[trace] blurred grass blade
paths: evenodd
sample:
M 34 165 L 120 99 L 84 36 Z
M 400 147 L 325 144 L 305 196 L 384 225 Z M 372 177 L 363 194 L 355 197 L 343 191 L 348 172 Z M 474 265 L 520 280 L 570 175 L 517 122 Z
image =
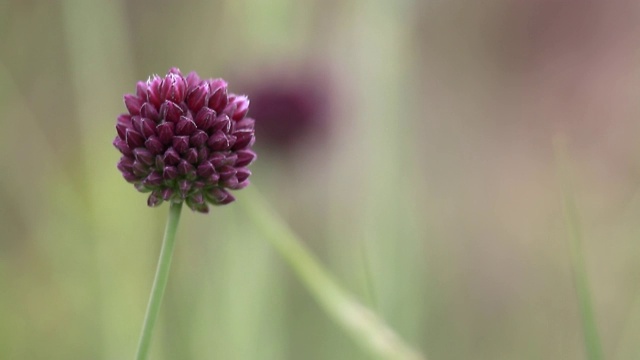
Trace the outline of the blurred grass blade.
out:
M 424 356 L 409 346 L 375 314 L 355 300 L 341 288 L 335 282 L 283 220 L 277 216 L 275 212 L 262 197 L 258 191 L 253 186 L 245 192 L 251 194 L 247 199 L 238 202 L 245 205 L 247 213 L 259 229 L 289 264 L 302 282 L 308 289 L 319 304 L 355 339 L 367 350 L 374 355 L 384 359 L 395 360 L 427 360 Z
M 557 137 L 554 142 L 557 172 L 561 186 L 563 206 L 566 225 L 568 236 L 571 265 L 582 326 L 586 352 L 588 360 L 599 360 L 603 359 L 603 353 L 595 316 L 586 268 L 582 245 L 582 231 L 578 211 L 570 185 L 571 180 L 568 164 L 565 141 L 562 137 Z
M 366 294 L 367 299 L 369 306 L 374 309 L 379 311 L 379 307 L 375 290 L 373 279 L 368 248 L 366 241 L 359 241 L 359 252 L 361 259 L 363 269 L 364 273 L 364 283 Z

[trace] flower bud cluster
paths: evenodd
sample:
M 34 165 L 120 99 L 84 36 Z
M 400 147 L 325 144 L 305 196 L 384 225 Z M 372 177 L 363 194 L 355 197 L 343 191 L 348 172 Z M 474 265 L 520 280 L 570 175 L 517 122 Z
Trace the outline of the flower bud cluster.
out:
M 194 71 L 185 77 L 175 68 L 171 68 L 165 77 L 154 76 L 145 82 L 138 82 L 135 94 L 124 95 L 124 102 L 128 112 L 119 116 L 116 124 L 117 136 L 112 144 L 123 154 L 117 166 L 124 178 L 142 192 L 149 192 L 148 206 L 159 206 L 163 201 L 184 202 L 193 210 L 208 213 L 208 204 L 217 205 L 227 204 L 235 200 L 228 190 L 242 189 L 248 185 L 251 173 L 247 167 L 257 156 L 251 149 L 255 139 L 254 128 L 255 120 L 246 116 L 249 108 L 249 101 L 246 96 L 229 93 L 226 82 L 221 79 L 201 79 Z

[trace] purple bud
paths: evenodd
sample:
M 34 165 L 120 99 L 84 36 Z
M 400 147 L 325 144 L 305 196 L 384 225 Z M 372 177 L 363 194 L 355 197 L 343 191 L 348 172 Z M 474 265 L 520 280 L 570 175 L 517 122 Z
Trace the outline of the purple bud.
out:
M 231 118 L 236 121 L 242 120 L 246 115 L 249 109 L 249 100 L 246 96 L 242 95 L 240 96 L 239 96 L 234 99 L 234 103 L 236 104 L 236 108 L 232 115 L 230 115 Z
M 232 189 L 234 190 L 238 190 L 242 189 L 246 187 L 250 184 L 250 181 L 247 179 L 243 181 L 239 181 L 237 184 L 236 183 Z
M 151 120 L 147 118 L 142 118 L 141 121 L 141 131 L 142 135 L 146 138 L 148 138 L 154 135 L 156 135 L 156 127 L 155 123 Z
M 133 154 L 130 148 L 127 144 L 126 141 L 118 137 L 117 136 L 114 140 L 113 144 L 123 155 L 128 156 L 132 156 Z
M 178 73 L 169 73 L 165 78 L 162 88 L 162 93 L 167 100 L 178 103 L 184 101 L 186 89 L 187 84 L 184 78 Z M 165 95 L 165 88 L 168 89 Z
M 164 78 L 161 83 L 160 90 L 160 97 L 163 101 L 168 100 L 168 96 L 170 91 L 170 89 L 174 83 L 174 79 L 172 78 L 176 75 L 169 72 Z
M 150 151 L 145 148 L 140 147 L 142 148 L 137 148 L 133 150 L 133 153 L 136 160 L 143 164 L 147 166 L 151 166 L 154 162 L 154 160 L 155 160 L 153 155 Z
M 221 205 L 225 205 L 230 203 L 234 201 L 235 201 L 235 197 L 229 193 L 227 191 L 228 196 L 221 201 L 220 204 Z
M 198 158 L 198 151 L 194 148 L 189 148 L 184 156 L 184 158 L 187 162 L 191 164 L 195 164 L 197 162 Z
M 234 136 L 238 137 L 237 138 L 235 145 L 233 145 L 233 150 L 239 150 L 244 148 L 248 146 L 252 141 L 254 136 L 254 130 L 250 130 L 246 129 L 248 130 L 241 130 L 234 132 Z
M 123 172 L 122 174 L 124 179 L 128 182 L 130 183 L 134 183 L 138 181 L 139 181 L 139 177 L 135 175 L 131 172 Z
M 191 194 L 190 198 L 193 203 L 197 205 L 201 205 L 205 202 L 203 194 L 200 192 L 197 193 L 192 195 Z
M 170 188 L 165 188 L 162 192 L 162 197 L 165 201 L 169 201 L 171 198 L 173 194 L 173 190 Z
M 139 133 L 132 129 L 127 129 L 125 132 L 125 140 L 128 146 L 133 149 L 134 148 L 139 147 L 143 145 L 145 140 L 143 136 Z
M 206 181 L 207 183 L 211 185 L 217 185 L 219 181 L 220 177 L 220 175 L 216 173 L 212 174 L 206 179 Z
M 162 143 L 166 145 L 171 143 L 173 139 L 174 133 L 174 129 L 175 125 L 172 123 L 168 122 L 164 122 L 164 123 L 159 124 L 156 129 L 157 129 L 159 139 Z
M 140 114 L 140 110 L 143 103 L 143 100 L 135 95 L 131 94 L 126 94 L 124 97 L 125 106 L 131 115 L 138 115 Z
M 142 133 L 142 117 L 140 116 L 132 116 L 132 121 L 133 129 L 140 133 Z
M 225 133 L 229 133 L 231 128 L 232 123 L 230 119 L 227 114 L 221 114 L 223 115 L 217 117 L 213 123 L 212 128 L 212 132 L 221 131 Z
M 211 150 L 216 151 L 229 149 L 229 140 L 225 134 L 221 131 L 217 131 L 209 138 L 207 144 Z
M 211 203 L 218 205 L 222 205 L 227 204 L 234 201 L 235 199 L 229 192 L 221 188 L 213 188 L 213 189 L 205 193 L 205 195 Z
M 122 172 L 130 172 L 132 171 L 133 161 L 130 157 L 124 156 L 123 155 L 117 165 L 117 168 Z
M 133 126 L 132 125 L 132 121 L 131 123 L 132 116 L 127 114 L 121 114 L 117 119 L 117 124 L 123 124 L 129 127 Z
M 242 130 L 247 129 L 254 130 L 255 128 L 255 120 L 252 118 L 245 118 L 235 123 L 235 127 L 236 131 L 238 130 Z
M 233 149 L 235 150 L 234 146 L 237 140 L 237 137 L 234 135 L 227 135 L 228 142 L 228 146 L 227 149 Z
M 150 171 L 148 166 L 139 161 L 134 161 L 132 168 L 133 168 L 133 172 L 135 175 L 140 177 L 148 175 Z
M 159 206 L 163 201 L 162 197 L 162 193 L 159 191 L 154 191 L 149 195 L 148 200 L 148 202 L 147 200 L 148 206 L 153 207 Z
M 196 112 L 200 110 L 205 104 L 206 99 L 209 94 L 209 84 L 206 82 L 202 82 L 201 84 L 189 92 L 186 101 L 188 106 L 191 110 Z
M 208 137 L 207 133 L 201 130 L 197 130 L 191 135 L 190 140 L 190 144 L 195 147 L 199 148 L 203 147 L 206 143 L 208 139 Z
M 162 80 L 159 76 L 155 75 L 147 81 L 147 97 L 148 101 L 152 103 L 158 109 L 162 103 L 164 99 L 161 99 L 160 94 L 160 87 L 162 83 Z
M 151 103 L 147 102 L 142 105 L 142 106 L 140 110 L 140 113 L 143 117 L 148 118 L 154 121 L 158 121 L 160 119 L 160 115 L 158 111 Z
M 233 102 L 231 102 L 224 108 L 223 113 L 227 115 L 231 118 L 232 118 L 237 108 L 237 104 Z
M 178 67 L 171 67 L 167 73 L 167 75 L 169 74 L 180 75 L 178 76 L 182 77 L 182 74 Z
M 166 121 L 173 122 L 177 122 L 184 113 L 183 109 L 177 104 L 168 100 L 161 104 L 160 111 L 160 117 Z
M 189 146 L 189 137 L 187 136 L 174 136 L 173 138 L 172 145 L 173 147 L 178 153 L 183 154 L 188 150 Z
M 198 166 L 197 171 L 197 175 L 202 178 L 207 178 L 212 175 L 215 171 L 215 169 L 213 165 L 209 162 L 205 162 Z
M 191 172 L 195 171 L 195 169 L 193 165 L 188 163 L 185 159 L 181 160 L 177 167 L 178 173 L 181 175 L 186 175 L 190 173 Z
M 197 127 L 194 121 L 183 116 L 182 116 L 176 125 L 175 129 L 175 133 L 178 135 L 191 135 L 197 128 Z
M 155 172 L 152 172 L 147 176 L 143 182 L 143 186 L 144 185 L 149 188 L 157 187 L 161 185 L 163 181 L 163 175 L 162 175 L 158 172 L 153 171 Z
M 237 154 L 236 154 L 232 152 L 226 155 L 224 160 L 223 165 L 234 166 L 237 161 Z
M 210 91 L 211 95 L 208 102 L 208 107 L 214 110 L 218 113 L 220 113 L 224 110 L 228 103 L 227 84 L 224 80 L 220 79 L 215 79 L 210 82 Z
M 214 152 L 216 153 L 213 153 L 209 156 L 208 161 L 212 163 L 214 167 L 218 168 L 224 165 L 226 161 L 226 156 L 222 153 L 218 152 Z
M 163 152 L 164 151 L 164 147 L 161 141 L 156 136 L 152 135 L 145 142 L 145 147 L 154 154 L 159 154 Z
M 219 168 L 223 166 L 230 166 L 234 165 L 237 159 L 237 155 L 230 153 L 231 154 L 220 153 L 222 152 L 218 152 L 213 154 L 209 157 L 209 162 L 210 162 L 217 168 Z
M 178 172 L 176 168 L 177 167 L 170 166 L 168 166 L 163 169 L 163 175 L 162 175 L 165 180 L 173 180 L 178 176 Z
M 123 140 L 126 138 L 126 130 L 130 128 L 131 127 L 130 123 L 129 125 L 126 125 L 122 123 L 118 123 L 116 126 L 117 133 L 119 138 Z
M 195 72 L 190 72 L 187 77 L 186 79 L 188 86 L 189 89 L 193 89 L 194 88 L 200 84 L 201 80 L 197 73 Z
M 228 166 L 224 166 L 219 170 L 220 180 L 225 181 L 236 175 L 236 169 L 232 167 Z
M 180 161 L 180 155 L 171 147 L 165 151 L 165 152 L 163 160 L 164 160 L 165 164 L 170 165 L 177 165 Z
M 199 129 L 206 130 L 210 127 L 216 114 L 214 110 L 209 108 L 205 107 L 200 109 L 197 114 L 194 121 L 196 125 Z
M 185 200 L 187 204 L 192 210 L 197 211 L 201 213 L 208 213 L 209 209 L 207 205 L 204 201 L 204 197 L 201 192 L 197 192 Z
M 205 147 L 198 149 L 198 162 L 202 162 L 208 159 L 209 155 L 209 150 Z
M 239 182 L 243 182 L 244 180 L 248 179 L 251 174 L 251 171 L 246 168 L 238 168 L 240 169 L 236 169 L 236 177 L 237 177 Z
M 122 114 L 117 119 L 117 123 L 116 127 L 119 137 L 124 140 L 125 138 L 125 132 L 127 128 L 132 128 L 133 126 L 132 122 L 132 118 L 130 115 Z
M 247 166 L 253 162 L 256 157 L 256 154 L 251 150 L 239 150 L 236 152 L 237 156 L 237 160 L 234 166 L 241 167 Z
M 136 94 L 139 98 L 144 100 L 145 99 L 147 98 L 147 90 L 148 88 L 146 83 L 142 81 L 138 81 L 136 85 Z
M 226 179 L 222 181 L 222 186 L 226 187 L 227 188 L 235 190 L 239 183 L 239 182 L 236 176 L 231 176 L 231 177 Z

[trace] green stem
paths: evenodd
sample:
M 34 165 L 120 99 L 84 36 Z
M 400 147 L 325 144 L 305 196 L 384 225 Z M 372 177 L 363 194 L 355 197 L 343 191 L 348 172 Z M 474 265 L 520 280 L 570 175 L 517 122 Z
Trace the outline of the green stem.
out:
M 136 356 L 136 360 L 147 360 L 152 335 L 159 311 L 162 299 L 167 283 L 175 242 L 175 236 L 181 213 L 182 203 L 171 202 L 170 207 L 169 214 L 165 230 L 163 242 L 151 293 L 149 300 Z
M 566 158 L 564 140 L 558 137 L 555 144 L 556 150 L 557 163 L 562 189 L 564 214 L 569 238 L 569 247 L 571 264 L 579 310 L 581 318 L 586 353 L 588 360 L 599 360 L 603 359 L 603 352 L 597 326 L 595 314 L 593 307 L 591 294 L 582 245 L 582 234 L 578 210 L 572 192 L 570 191 L 568 170 L 566 164 Z
M 374 313 L 359 303 L 341 288 L 336 283 L 284 221 L 280 219 L 256 190 L 255 186 L 245 191 L 251 194 L 251 198 L 240 202 L 245 204 L 248 214 L 283 258 L 287 261 L 298 277 L 328 314 L 365 348 L 374 355 L 386 360 L 425 360 L 424 356 L 409 346 Z

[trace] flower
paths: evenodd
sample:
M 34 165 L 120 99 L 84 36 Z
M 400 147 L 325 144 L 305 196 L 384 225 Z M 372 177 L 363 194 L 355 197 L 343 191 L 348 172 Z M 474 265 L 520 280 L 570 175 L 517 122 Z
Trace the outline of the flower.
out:
M 251 172 L 246 167 L 257 158 L 252 149 L 255 140 L 254 131 L 255 120 L 247 116 L 249 101 L 246 96 L 229 93 L 226 82 L 221 79 L 211 79 L 201 80 L 195 71 L 184 77 L 177 68 L 171 68 L 165 77 L 155 75 L 144 82 L 137 82 L 136 94 L 126 94 L 123 99 L 128 112 L 119 116 L 116 124 L 117 136 L 112 144 L 123 154 L 117 166 L 125 179 L 141 192 L 149 192 L 148 205 L 154 207 L 165 201 L 180 202 L 184 201 L 192 210 L 204 213 L 208 212 L 208 203 L 214 205 L 225 205 L 235 200 L 228 190 L 242 189 L 248 185 Z
M 295 76 L 274 76 L 273 80 L 264 80 L 260 82 L 253 82 L 245 88 L 246 93 L 250 94 L 252 99 L 252 115 L 261 120 L 257 125 L 258 131 L 261 135 L 261 143 L 273 150 L 287 153 L 295 151 L 308 146 L 311 140 L 325 138 L 327 127 L 327 114 L 330 103 L 328 95 L 329 89 L 327 78 L 306 73 L 297 72 Z

